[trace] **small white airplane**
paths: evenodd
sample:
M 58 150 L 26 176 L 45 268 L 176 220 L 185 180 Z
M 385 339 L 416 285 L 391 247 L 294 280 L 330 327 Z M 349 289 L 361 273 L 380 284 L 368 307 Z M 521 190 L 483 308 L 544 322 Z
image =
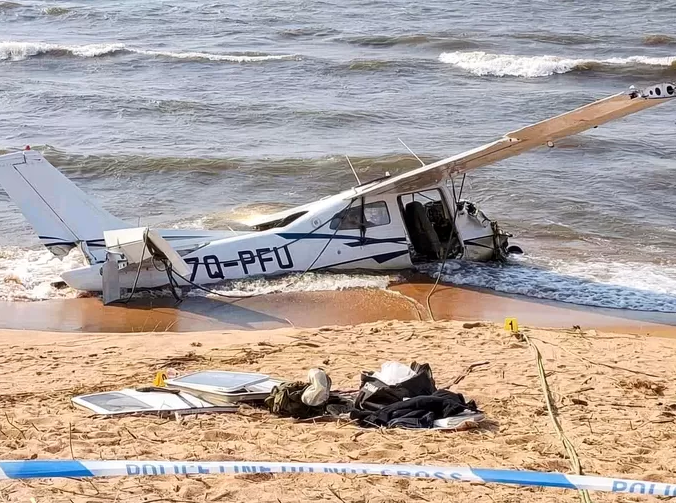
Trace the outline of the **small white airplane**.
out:
M 36 231 L 42 243 L 57 256 L 63 256 L 78 247 L 88 265 L 65 272 L 61 275 L 65 283 L 76 290 L 103 292 L 104 304 L 121 299 L 122 290 L 150 289 L 167 286 L 199 286 L 248 277 L 323 270 L 405 270 L 421 263 L 442 261 L 448 258 L 476 261 L 500 260 L 521 250 L 507 241 L 510 236 L 473 204 L 458 197 L 452 176 L 513 156 L 542 145 L 552 146 L 557 140 L 676 98 L 676 83 L 663 83 L 618 94 L 512 132 L 488 144 L 433 163 L 397 176 L 389 175 L 363 183 L 341 193 L 301 206 L 246 222 L 250 231 L 158 230 L 131 225 L 104 210 L 48 162 L 38 151 L 26 150 L 0 156 L 0 183 Z

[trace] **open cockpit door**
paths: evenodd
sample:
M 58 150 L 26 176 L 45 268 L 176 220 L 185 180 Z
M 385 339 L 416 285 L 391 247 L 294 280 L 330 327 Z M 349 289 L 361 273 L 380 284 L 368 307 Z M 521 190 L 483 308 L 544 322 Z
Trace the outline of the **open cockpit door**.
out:
M 446 200 L 444 191 L 437 189 L 428 189 L 401 195 L 397 199 L 404 223 L 412 248 L 412 262 L 427 262 L 442 259 L 459 257 L 462 253 L 463 247 L 454 224 L 454 204 Z

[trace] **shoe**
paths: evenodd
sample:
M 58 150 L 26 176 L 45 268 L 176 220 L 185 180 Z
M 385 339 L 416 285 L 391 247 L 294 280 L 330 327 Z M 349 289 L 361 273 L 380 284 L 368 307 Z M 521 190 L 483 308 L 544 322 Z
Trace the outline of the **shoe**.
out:
M 302 402 L 308 406 L 315 407 L 326 404 L 329 398 L 331 384 L 331 380 L 324 370 L 317 368 L 309 370 L 308 377 L 310 385 L 306 388 L 301 397 Z

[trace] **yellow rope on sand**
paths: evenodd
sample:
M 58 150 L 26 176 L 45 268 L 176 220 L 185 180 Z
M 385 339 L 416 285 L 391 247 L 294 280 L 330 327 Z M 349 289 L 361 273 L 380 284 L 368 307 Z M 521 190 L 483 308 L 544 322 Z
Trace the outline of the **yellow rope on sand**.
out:
M 544 395 L 549 416 L 559 437 L 568 453 L 573 471 L 578 475 L 583 475 L 579 457 L 574 446 L 566 436 L 558 419 L 554 411 L 550 389 L 546 378 L 546 374 L 539 349 L 530 339 L 526 334 L 521 333 L 524 339 L 535 353 L 539 377 Z M 435 292 L 440 281 L 441 275 L 445 261 L 441 266 L 435 282 L 433 286 L 430 290 L 426 298 L 427 308 L 432 321 L 436 321 L 432 311 L 430 299 Z M 586 489 L 579 490 L 580 499 L 582 503 L 592 503 L 589 493 Z
M 538 348 L 530 339 L 527 335 L 522 333 L 523 338 L 529 345 L 533 351 L 536 357 L 538 372 L 548 412 L 555 429 L 569 456 L 573 471 L 578 475 L 583 475 L 579 458 L 574 446 L 567 437 L 563 431 L 562 427 L 555 413 L 552 402 L 551 393 L 547 380 L 541 354 Z M 582 503 L 593 503 L 587 490 L 581 489 L 579 492 Z
M 442 271 L 446 261 L 444 261 L 440 268 L 435 282 L 433 286 L 428 293 L 426 299 L 426 303 L 429 315 L 432 321 L 436 321 L 432 310 L 430 301 L 432 296 L 435 292 L 437 288 L 440 281 Z

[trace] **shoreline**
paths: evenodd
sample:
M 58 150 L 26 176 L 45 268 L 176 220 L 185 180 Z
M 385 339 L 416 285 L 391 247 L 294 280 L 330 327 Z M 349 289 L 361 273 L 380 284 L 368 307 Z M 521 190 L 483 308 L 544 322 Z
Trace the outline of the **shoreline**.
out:
M 178 307 L 172 298 L 138 298 L 127 304 L 104 306 L 99 298 L 58 299 L 33 302 L 0 302 L 0 329 L 69 332 L 122 333 L 139 332 L 186 332 L 210 330 L 262 330 L 289 327 L 318 327 L 326 325 L 352 325 L 381 321 L 395 321 L 432 320 L 426 304 L 434 283 L 424 278 L 414 277 L 410 281 L 391 285 L 387 290 L 364 289 L 268 294 L 250 298 L 235 299 L 188 297 Z M 500 324 L 507 318 L 516 318 L 521 325 L 555 328 L 569 328 L 576 326 L 610 332 L 663 336 L 676 336 L 676 313 L 654 313 L 591 307 L 503 294 L 490 291 L 439 284 L 429 300 L 434 320 L 485 321 Z

